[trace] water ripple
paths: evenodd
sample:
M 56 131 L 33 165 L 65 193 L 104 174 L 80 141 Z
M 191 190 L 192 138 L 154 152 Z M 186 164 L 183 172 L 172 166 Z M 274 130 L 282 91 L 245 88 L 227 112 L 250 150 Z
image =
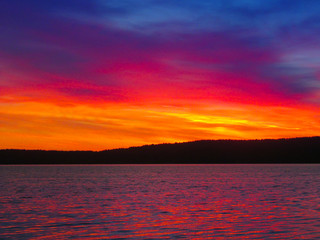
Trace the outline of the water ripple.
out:
M 252 239 L 320 239 L 320 165 L 110 165 L 94 166 L 0 166 L 2 180 L 0 184 L 0 239 L 170 239 L 237 239 L 241 238 Z

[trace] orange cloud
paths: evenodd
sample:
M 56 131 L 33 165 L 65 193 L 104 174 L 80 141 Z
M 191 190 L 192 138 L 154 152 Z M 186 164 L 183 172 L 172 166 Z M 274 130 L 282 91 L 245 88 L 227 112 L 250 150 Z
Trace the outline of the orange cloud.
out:
M 37 149 L 82 150 L 99 150 L 156 143 L 189 141 L 203 139 L 250 139 L 291 137 L 320 135 L 320 116 L 314 109 L 279 107 L 261 107 L 238 105 L 229 106 L 225 105 L 208 106 L 200 105 L 192 108 L 188 107 L 148 106 L 121 104 L 108 104 L 97 106 L 84 105 L 60 106 L 48 103 L 38 103 L 27 102 L 23 103 L 1 103 L 0 108 L 0 148 Z

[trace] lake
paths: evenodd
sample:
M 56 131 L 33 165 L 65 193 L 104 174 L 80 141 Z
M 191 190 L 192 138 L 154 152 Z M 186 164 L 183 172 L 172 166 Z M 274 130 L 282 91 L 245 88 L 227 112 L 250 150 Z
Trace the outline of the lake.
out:
M 168 239 L 242 239 L 320 239 L 320 165 L 61 165 L 51 166 L 45 165 L 33 166 L 12 165 L 10 166 L 0 166 L 0 239 Z

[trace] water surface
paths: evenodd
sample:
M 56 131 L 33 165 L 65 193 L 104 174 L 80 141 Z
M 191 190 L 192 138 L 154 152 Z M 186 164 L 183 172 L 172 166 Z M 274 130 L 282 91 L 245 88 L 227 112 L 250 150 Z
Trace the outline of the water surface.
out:
M 320 165 L 70 165 L 44 166 L 0 166 L 0 239 L 169 239 L 211 239 L 240 239 L 320 239 Z

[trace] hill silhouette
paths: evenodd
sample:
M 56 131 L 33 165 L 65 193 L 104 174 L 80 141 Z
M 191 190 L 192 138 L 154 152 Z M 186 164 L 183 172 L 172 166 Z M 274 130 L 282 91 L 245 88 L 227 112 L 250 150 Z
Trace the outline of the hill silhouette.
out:
M 191 164 L 240 163 L 320 163 L 320 137 L 307 137 L 305 138 L 273 139 L 257 140 L 205 140 L 190 142 L 169 144 L 147 145 L 139 147 L 132 147 L 124 149 L 120 149 L 106 150 L 98 152 L 88 151 L 56 151 L 34 150 L 0 150 L 0 164 L 184 164 Z

